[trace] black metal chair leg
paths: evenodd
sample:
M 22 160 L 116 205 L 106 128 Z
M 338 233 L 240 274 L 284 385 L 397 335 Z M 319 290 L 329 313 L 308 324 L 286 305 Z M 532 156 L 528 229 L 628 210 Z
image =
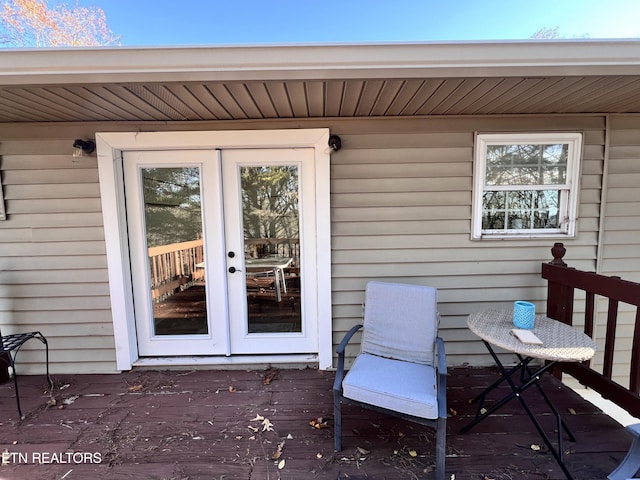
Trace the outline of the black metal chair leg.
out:
M 17 376 L 14 362 L 11 362 L 12 373 L 14 382 L 14 388 L 15 392 L 18 411 L 20 419 L 23 417 L 21 407 L 20 401 L 19 390 L 17 379 Z
M 342 428 L 341 405 L 341 401 L 339 392 L 334 391 L 334 449 L 337 453 L 342 450 Z
M 45 337 L 41 336 L 43 342 L 45 346 L 45 350 L 46 370 L 47 380 L 48 380 L 50 388 L 50 393 L 52 393 L 54 388 L 53 380 L 52 379 L 50 375 L 49 364 L 49 346 L 47 341 Z
M 445 463 L 446 453 L 445 449 L 446 441 L 446 418 L 438 418 L 437 422 L 436 441 L 436 465 L 435 476 L 436 480 L 445 480 Z
M 35 338 L 45 345 L 46 374 L 51 393 L 54 387 L 53 381 L 50 374 L 49 363 L 49 348 L 47 340 L 39 331 L 32 332 L 2 336 L 2 351 L 6 353 L 6 357 L 2 359 L 7 363 L 7 367 L 11 368 L 13 376 L 17 407 L 21 420 L 23 416 L 20 399 L 20 395 L 15 362 L 16 356 L 23 345 L 29 340 Z

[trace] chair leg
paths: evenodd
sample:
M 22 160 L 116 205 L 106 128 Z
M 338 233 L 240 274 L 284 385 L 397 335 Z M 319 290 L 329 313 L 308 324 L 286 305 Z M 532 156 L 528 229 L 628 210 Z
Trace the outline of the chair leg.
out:
M 23 343 L 32 338 L 35 338 L 42 342 L 45 346 L 46 368 L 46 374 L 50 387 L 50 392 L 52 392 L 54 387 L 53 381 L 50 375 L 49 364 L 49 347 L 46 338 L 39 332 L 34 332 L 31 336 L 19 344 L 15 350 L 15 354 L 13 356 L 10 351 L 8 354 L 9 365 L 11 368 L 14 382 L 14 386 L 16 397 L 17 407 L 20 419 L 24 418 L 23 417 L 21 406 L 19 392 L 19 388 L 17 378 L 17 374 L 15 364 L 15 358 Z
M 634 437 L 633 441 L 626 456 L 615 470 L 608 475 L 607 480 L 626 480 L 632 478 L 637 473 L 640 468 L 640 424 L 635 424 L 627 427 L 627 429 Z
M 436 474 L 435 476 L 436 480 L 445 480 L 445 468 L 446 446 L 446 418 L 438 418 L 437 422 L 436 441 Z
M 20 400 L 18 383 L 17 378 L 17 374 L 15 366 L 15 362 L 11 361 L 11 367 L 14 383 L 14 388 L 16 397 L 17 407 L 20 420 L 23 417 L 21 407 Z
M 50 375 L 49 364 L 49 348 L 48 343 L 45 337 L 41 335 L 43 343 L 44 343 L 45 347 L 46 370 L 46 373 L 47 379 L 49 383 L 50 389 L 50 393 L 53 393 L 54 386 L 53 381 Z
M 335 390 L 334 391 L 334 450 L 339 453 L 342 449 L 342 428 L 341 405 L 341 394 Z

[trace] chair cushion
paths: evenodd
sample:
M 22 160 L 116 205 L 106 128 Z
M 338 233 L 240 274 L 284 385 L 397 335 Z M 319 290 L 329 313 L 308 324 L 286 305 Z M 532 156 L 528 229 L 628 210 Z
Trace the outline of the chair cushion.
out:
M 395 360 L 365 353 L 360 353 L 343 381 L 343 396 L 350 399 L 426 419 L 436 419 L 438 415 L 436 387 L 436 372 L 433 366 Z
M 362 352 L 407 361 L 435 365 L 435 339 L 437 335 L 438 324 L 437 301 L 437 290 L 433 287 L 405 284 L 388 283 L 372 281 L 367 283 L 365 297 L 364 329 L 362 339 Z

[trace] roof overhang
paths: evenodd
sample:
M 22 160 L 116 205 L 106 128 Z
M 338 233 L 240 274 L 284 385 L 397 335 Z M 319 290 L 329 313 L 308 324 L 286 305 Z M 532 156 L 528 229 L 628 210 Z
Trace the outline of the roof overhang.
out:
M 635 91 L 629 84 L 640 78 L 640 42 L 636 40 L 610 40 L 602 41 L 565 40 L 561 41 L 525 41 L 511 42 L 291 45 L 145 48 L 107 48 L 0 50 L 0 121 L 27 121 L 39 116 L 20 116 L 19 100 L 25 98 L 36 106 L 44 88 L 49 103 L 58 96 L 66 109 L 74 110 L 66 91 L 62 95 L 55 88 L 99 88 L 113 86 L 132 86 L 133 96 L 137 88 L 185 85 L 221 85 L 244 111 L 242 93 L 254 84 L 291 86 L 288 94 L 306 96 L 288 99 L 294 105 L 298 102 L 311 103 L 308 84 L 326 96 L 319 101 L 330 102 L 326 97 L 333 83 L 355 81 L 366 82 L 405 81 L 409 82 L 439 80 L 469 81 L 466 89 L 473 90 L 485 78 L 512 90 L 510 79 L 536 80 L 569 78 L 585 79 L 580 89 L 588 89 L 578 95 L 583 103 L 579 106 L 567 106 L 566 112 L 607 111 L 602 92 L 607 90 L 610 78 L 614 103 L 619 103 L 623 84 L 625 95 L 633 97 Z M 86 117 L 78 115 L 77 121 L 106 119 L 117 120 L 118 114 L 100 116 L 97 112 Z M 597 84 L 597 108 L 590 108 L 585 95 L 590 95 Z M 270 116 L 246 113 L 243 118 L 265 118 Z M 632 103 L 629 111 L 640 112 L 640 104 Z M 537 113 L 524 107 L 521 113 Z M 61 121 L 70 120 L 73 115 L 61 117 Z M 466 109 L 464 113 L 484 113 Z M 211 118 L 224 118 L 214 112 Z M 231 112 L 225 117 L 236 117 Z M 383 94 L 381 85 L 377 94 Z M 175 119 L 184 119 L 181 113 Z M 10 114 L 4 115 L 5 106 Z
M 75 83 L 202 81 L 313 79 L 483 77 L 531 75 L 543 76 L 627 75 L 640 73 L 640 42 L 636 40 L 611 40 L 607 41 L 538 41 L 463 43 L 422 43 L 246 46 L 145 48 L 104 48 L 9 50 L 0 51 L 0 85 L 21 85 Z

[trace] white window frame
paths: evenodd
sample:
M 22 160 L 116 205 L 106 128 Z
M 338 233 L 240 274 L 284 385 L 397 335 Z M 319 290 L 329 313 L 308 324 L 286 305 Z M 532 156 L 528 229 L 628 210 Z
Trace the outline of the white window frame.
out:
M 526 238 L 575 237 L 578 211 L 578 196 L 582 147 L 582 133 L 518 133 L 476 134 L 474 166 L 474 185 L 471 238 L 475 240 L 486 239 L 505 239 L 509 238 L 520 239 Z M 559 209 L 560 228 L 554 229 L 516 229 L 482 230 L 483 197 L 484 191 L 496 191 L 500 190 L 511 191 L 549 189 L 549 186 L 538 188 L 531 186 L 524 188 L 517 186 L 486 186 L 486 159 L 487 147 L 493 145 L 517 145 L 540 144 L 546 145 L 553 144 L 568 144 L 566 183 L 554 186 L 561 194 Z
M 7 219 L 6 215 L 6 211 L 4 203 L 4 199 L 3 190 L 1 179 L 1 173 L 0 176 L 0 221 L 3 221 Z

